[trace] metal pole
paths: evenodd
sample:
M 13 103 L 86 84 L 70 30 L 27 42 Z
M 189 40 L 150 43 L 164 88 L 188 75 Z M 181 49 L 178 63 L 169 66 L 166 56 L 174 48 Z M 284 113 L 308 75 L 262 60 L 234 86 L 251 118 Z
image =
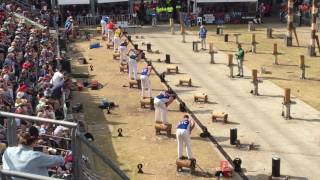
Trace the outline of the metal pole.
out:
M 72 165 L 73 165 L 73 170 L 74 168 L 73 175 L 74 179 L 80 179 L 81 175 L 80 176 L 81 170 L 80 166 L 81 160 L 81 155 L 79 147 L 78 149 L 77 134 L 77 130 L 76 128 L 72 128 L 71 133 L 71 140 L 72 138 L 71 144 L 73 155 L 73 157 L 74 161 Z
M 9 147 L 16 146 L 17 144 L 17 130 L 16 132 L 17 128 L 15 118 L 11 117 L 10 116 L 7 120 L 7 128 L 8 144 Z

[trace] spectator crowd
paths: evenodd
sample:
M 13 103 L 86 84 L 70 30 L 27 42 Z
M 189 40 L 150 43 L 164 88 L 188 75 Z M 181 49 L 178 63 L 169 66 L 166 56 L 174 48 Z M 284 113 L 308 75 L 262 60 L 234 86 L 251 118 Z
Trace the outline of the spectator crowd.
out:
M 61 58 L 57 54 L 57 39 L 54 35 L 50 33 L 50 26 L 53 26 L 51 14 L 44 4 L 41 8 L 40 13 L 33 13 L 29 10 L 16 5 L 11 1 L 5 1 L 0 6 L 0 110 L 2 111 L 57 120 L 65 120 L 64 109 L 65 100 L 71 100 L 71 80 L 61 67 L 60 62 Z M 70 150 L 70 129 L 64 126 L 45 123 L 37 123 L 17 118 L 14 119 L 17 131 L 17 145 L 12 147 L 8 147 L 7 129 L 10 119 L 4 117 L 0 117 L 0 151 L 4 169 L 26 172 L 42 175 L 50 175 L 58 177 L 62 177 L 69 176 L 72 172 L 72 153 Z M 36 23 L 31 23 L 23 18 L 17 18 L 16 14 L 29 18 Z M 43 26 L 36 26 L 33 24 L 39 24 Z

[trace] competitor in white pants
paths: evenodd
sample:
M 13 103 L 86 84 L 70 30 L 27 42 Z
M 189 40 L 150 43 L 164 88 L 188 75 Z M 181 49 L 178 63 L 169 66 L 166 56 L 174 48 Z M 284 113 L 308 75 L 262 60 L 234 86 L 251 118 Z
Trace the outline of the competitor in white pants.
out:
M 191 132 L 195 125 L 194 121 L 191 118 L 190 120 L 188 115 L 184 115 L 183 119 L 180 122 L 177 127 L 176 132 L 177 143 L 178 157 L 180 159 L 186 159 L 186 157 L 183 156 L 183 148 L 184 144 L 186 145 L 186 149 L 187 157 L 188 159 L 192 159 L 191 145 L 191 141 L 190 136 Z
M 146 66 L 146 67 L 143 68 L 141 74 L 140 78 L 141 80 L 141 97 L 144 98 L 145 96 L 145 91 L 147 88 L 147 96 L 145 97 L 151 97 L 151 83 L 149 79 L 149 78 L 151 71 L 151 65 L 150 67 L 148 63 Z
M 173 101 L 175 99 L 173 95 L 169 94 L 169 92 L 167 91 L 165 92 L 161 92 L 160 95 L 159 95 L 154 98 L 155 116 L 155 121 L 157 122 L 161 122 L 165 124 L 167 123 L 167 106 L 169 106 Z
M 129 59 L 128 65 L 129 71 L 129 78 L 135 80 L 137 80 L 137 55 L 135 53 L 131 55 L 130 54 Z
M 120 56 L 120 64 L 126 64 L 128 60 L 127 57 L 127 55 L 126 55 L 128 52 L 127 45 L 127 41 L 123 41 L 125 42 L 121 43 L 118 49 Z
M 120 44 L 121 43 L 121 39 L 122 31 L 120 27 L 119 27 L 115 30 L 114 35 L 113 41 L 114 43 L 114 52 L 117 52 Z

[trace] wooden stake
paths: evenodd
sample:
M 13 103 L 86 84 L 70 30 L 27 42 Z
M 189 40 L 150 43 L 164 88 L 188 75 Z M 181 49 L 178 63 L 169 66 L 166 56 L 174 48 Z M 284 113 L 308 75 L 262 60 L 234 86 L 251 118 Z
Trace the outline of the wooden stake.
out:
M 209 51 L 210 53 L 214 51 L 213 48 L 213 43 L 209 43 Z
M 256 82 L 257 80 L 257 71 L 258 73 L 257 69 L 253 69 L 252 72 L 252 78 L 253 82 Z
M 285 88 L 284 97 L 284 104 L 290 104 L 291 99 L 290 101 L 290 95 L 291 89 L 289 88 Z
M 300 59 L 299 63 L 300 71 L 301 69 L 300 79 L 305 79 L 305 60 L 304 55 L 300 55 Z
M 273 46 L 273 55 L 274 55 L 278 54 L 277 47 L 277 43 L 274 43 Z

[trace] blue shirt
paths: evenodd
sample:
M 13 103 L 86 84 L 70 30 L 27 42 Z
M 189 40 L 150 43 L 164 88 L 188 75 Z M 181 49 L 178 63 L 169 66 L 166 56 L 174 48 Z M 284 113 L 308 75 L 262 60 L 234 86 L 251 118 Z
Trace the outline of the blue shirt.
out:
M 4 153 L 2 158 L 3 164 L 3 169 L 7 170 L 11 170 L 29 173 L 35 174 L 37 175 L 48 176 L 48 167 L 50 167 L 59 166 L 64 164 L 64 159 L 62 156 L 48 155 L 41 152 L 34 151 L 24 146 L 20 145 L 18 146 L 12 147 L 8 147 Z M 23 180 L 20 178 L 12 178 L 15 180 Z
M 204 28 L 200 28 L 199 34 L 200 38 L 206 38 L 206 34 L 207 32 L 206 28 L 202 27 Z
M 187 130 L 189 126 L 190 123 L 188 119 L 184 119 L 182 120 L 181 120 L 177 127 L 177 129 L 183 129 Z
M 149 70 L 148 68 L 143 68 L 141 74 L 142 75 L 146 75 L 147 77 Z
M 160 100 L 165 103 L 168 102 L 169 102 L 169 100 L 170 96 L 165 94 L 166 93 L 161 93 L 161 94 L 155 97 L 155 98 Z

